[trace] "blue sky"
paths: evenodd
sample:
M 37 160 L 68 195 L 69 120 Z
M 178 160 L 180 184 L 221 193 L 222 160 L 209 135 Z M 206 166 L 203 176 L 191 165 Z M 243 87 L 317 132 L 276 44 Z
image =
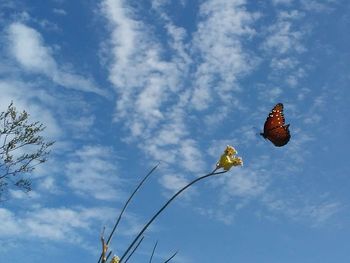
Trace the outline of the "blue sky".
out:
M 104 225 L 108 234 L 125 199 L 145 173 L 160 160 L 161 164 L 131 204 L 111 245 L 113 251 L 120 255 L 140 228 L 171 194 L 188 182 L 212 170 L 227 144 L 234 145 L 244 161 L 244 167 L 234 169 L 222 176 L 199 183 L 170 206 L 146 233 L 145 239 L 132 262 L 148 262 L 154 242 L 159 241 L 154 262 L 161 262 L 175 251 L 180 250 L 173 262 L 254 262 L 349 263 L 350 210 L 348 205 L 350 184 L 348 158 L 350 124 L 349 119 L 350 38 L 348 31 L 350 24 L 350 3 L 345 0 L 275 0 L 257 1 L 231 0 L 171 1 L 167 0 L 131 1 L 114 0 L 96 1 L 29 1 L 1 0 L 0 5 L 0 107 L 3 111 L 12 100 L 19 110 L 26 109 L 33 119 L 46 124 L 45 137 L 56 141 L 49 161 L 36 169 L 33 175 L 33 190 L 28 196 L 11 188 L 10 200 L 0 205 L 0 258 L 15 262 L 96 262 L 100 251 L 99 235 Z M 262 127 L 269 111 L 278 102 L 284 103 L 286 120 L 290 125 L 292 139 L 285 147 L 277 148 L 256 134 Z

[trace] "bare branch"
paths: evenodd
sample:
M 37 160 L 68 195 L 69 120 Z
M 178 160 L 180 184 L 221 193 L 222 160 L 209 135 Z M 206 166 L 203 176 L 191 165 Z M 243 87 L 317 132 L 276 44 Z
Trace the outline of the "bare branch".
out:
M 103 232 L 101 235 L 102 251 L 102 263 L 106 263 L 107 259 L 106 254 L 108 249 L 108 245 L 105 242 L 103 235 Z
M 26 192 L 31 190 L 29 178 L 24 178 L 22 177 L 33 171 L 36 165 L 46 162 L 48 156 L 50 152 L 48 149 L 52 146 L 54 142 L 46 142 L 40 134 L 45 130 L 45 126 L 39 122 L 29 122 L 29 115 L 26 111 L 18 112 L 17 111 L 12 102 L 11 102 L 6 111 L 0 113 L 0 197 L 1 197 L 8 192 L 9 187 L 15 187 Z M 10 179 L 14 177 L 21 177 L 15 181 Z M 12 184 L 4 183 L 5 180 L 13 183 Z

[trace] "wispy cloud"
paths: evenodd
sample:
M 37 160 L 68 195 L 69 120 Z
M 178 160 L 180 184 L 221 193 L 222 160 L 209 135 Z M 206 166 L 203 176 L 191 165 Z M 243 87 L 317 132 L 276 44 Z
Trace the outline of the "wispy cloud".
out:
M 267 182 L 267 178 L 262 175 L 257 173 L 254 171 L 250 171 L 246 169 L 244 170 L 240 170 L 233 174 L 233 176 L 229 176 L 225 177 L 224 189 L 222 190 L 231 196 L 236 196 L 246 198 L 255 197 L 263 193 L 266 189 L 268 184 Z
M 202 164 L 201 153 L 193 136 L 190 140 L 188 130 L 192 123 L 188 119 L 189 113 L 195 110 L 203 110 L 221 102 L 221 114 L 217 114 L 214 109 L 205 119 L 213 125 L 214 118 L 216 123 L 220 122 L 220 117 L 227 115 L 234 99 L 234 95 L 230 91 L 239 89 L 236 80 L 253 69 L 256 62 L 255 57 L 244 51 L 241 41 L 254 35 L 255 31 L 251 25 L 258 18 L 258 14 L 248 12 L 243 5 L 244 1 L 229 2 L 225 1 L 207 1 L 200 6 L 200 20 L 198 28 L 189 41 L 186 30 L 176 25 L 166 13 L 166 2 L 153 1 L 153 6 L 160 16 L 169 37 L 167 45 L 163 45 L 161 40 L 157 39 L 146 23 L 140 20 L 132 8 L 124 1 L 105 1 L 102 5 L 102 13 L 108 19 L 111 36 L 109 43 L 114 58 L 110 65 L 110 79 L 119 97 L 117 103 L 116 120 L 123 120 L 124 125 L 131 131 L 129 141 L 138 138 L 139 144 L 152 158 L 158 158 L 167 153 L 166 162 L 177 163 L 187 170 L 194 171 L 199 171 Z M 194 69 L 190 69 L 195 61 L 200 63 Z M 171 50 L 171 55 L 163 56 Z M 197 164 L 193 165 L 195 159 Z
M 205 217 L 208 218 L 221 222 L 227 225 L 229 225 L 233 223 L 235 218 L 235 215 L 232 213 L 228 213 L 225 211 L 220 210 L 216 209 L 206 208 L 207 209 L 201 208 L 195 208 L 196 212 Z
M 173 192 L 175 192 L 179 190 L 187 184 L 189 183 L 183 176 L 179 175 L 173 175 L 167 174 L 163 176 L 162 176 L 159 181 L 164 188 Z
M 280 55 L 284 54 L 288 52 L 301 52 L 305 51 L 305 48 L 301 41 L 303 34 L 302 30 L 293 29 L 293 20 L 299 19 L 303 14 L 298 11 L 294 10 L 295 11 L 287 12 L 284 11 L 279 14 L 277 22 L 273 25 L 271 25 L 268 29 L 269 34 L 263 46 L 266 49 L 272 52 L 276 52 L 280 54 Z
M 40 194 L 37 193 L 39 192 L 33 191 L 33 190 L 28 193 L 26 193 L 20 190 L 10 190 L 9 193 L 10 199 L 25 199 L 29 198 L 33 200 L 34 199 L 40 198 Z
M 20 111 L 26 110 L 30 115 L 31 120 L 39 121 L 45 124 L 46 128 L 44 132 L 49 138 L 56 139 L 62 136 L 63 131 L 61 129 L 56 118 L 53 113 L 48 106 L 56 101 L 54 97 L 43 90 L 36 88 L 33 83 L 26 83 L 22 81 L 9 79 L 2 79 L 0 82 L 0 90 L 2 95 L 0 98 L 0 110 L 2 111 L 6 109 L 9 104 L 13 101 L 16 108 Z M 29 89 L 32 92 L 28 92 Z
M 121 181 L 119 175 L 118 167 L 113 156 L 113 153 L 110 148 L 99 146 L 85 146 L 74 152 L 71 159 L 67 164 L 65 173 L 68 181 L 68 186 L 74 190 L 77 194 L 81 194 L 87 197 L 93 197 L 100 200 L 116 200 L 121 194 Z
M 306 223 L 314 227 L 320 227 L 325 225 L 330 220 L 338 214 L 343 208 L 343 206 L 340 202 L 325 200 L 314 202 L 316 201 L 304 200 L 301 201 L 297 198 L 293 198 L 288 200 L 284 199 L 279 199 L 270 195 L 265 195 L 262 199 L 267 208 L 273 212 L 283 213 L 289 220 L 297 221 Z
M 278 10 L 276 21 L 272 25 L 268 26 L 264 33 L 265 37 L 261 46 L 266 54 L 266 58 L 269 62 L 271 68 L 270 79 L 279 82 L 279 84 L 283 83 L 284 86 L 297 87 L 300 81 L 306 74 L 307 65 L 300 65 L 300 55 L 307 51 L 306 47 L 304 43 L 304 39 L 307 35 L 309 29 L 306 27 L 301 28 L 299 22 L 305 15 L 302 11 L 291 9 L 287 11 Z
M 24 69 L 34 73 L 43 74 L 57 84 L 69 88 L 94 93 L 105 96 L 106 92 L 96 86 L 93 81 L 80 75 L 71 72 L 58 65 L 53 56 L 53 50 L 45 44 L 43 38 L 40 33 L 33 28 L 19 22 L 15 22 L 10 25 L 7 30 L 8 38 L 8 47 L 11 54 Z
M 272 0 L 272 3 L 275 5 L 280 5 L 278 4 L 286 5 L 290 5 L 292 2 L 293 4 L 293 0 Z
M 67 13 L 64 9 L 58 8 L 54 8 L 53 10 L 53 14 L 54 13 L 58 15 L 64 16 L 68 14 Z
M 110 43 L 113 60 L 109 68 L 111 81 L 119 97 L 116 109 L 116 120 L 123 120 L 124 125 L 131 131 L 128 141 L 138 139 L 140 147 L 144 149 L 151 157 L 159 160 L 165 158 L 163 152 L 167 152 L 165 163 L 178 161 L 183 167 L 191 170 L 195 169 L 187 159 L 192 157 L 197 151 L 194 141 L 186 140 L 187 130 L 185 118 L 185 110 L 189 97 L 188 92 L 182 89 L 184 84 L 180 80 L 186 76 L 189 60 L 183 44 L 184 30 L 166 21 L 169 35 L 173 38 L 169 43 L 175 53 L 168 59 L 164 59 L 164 49 L 157 39 L 152 37 L 152 33 L 145 23 L 139 20 L 127 3 L 122 1 L 103 1 L 102 10 L 110 25 L 111 35 Z M 182 144 L 181 149 L 175 149 L 177 144 Z M 188 145 L 183 142 L 187 141 Z
M 39 207 L 22 214 L 17 214 L 5 208 L 0 208 L 0 218 L 2 223 L 0 227 L 0 236 L 4 238 L 14 238 L 19 239 L 36 238 L 50 240 L 61 241 L 80 244 L 85 243 L 82 236 L 82 231 L 87 231 L 97 222 L 105 221 L 107 217 L 111 218 L 113 210 L 105 208 L 67 208 L 63 207 L 59 208 L 45 208 Z
M 309 27 L 302 27 L 301 21 L 307 15 L 302 11 L 295 9 L 292 1 L 273 1 L 277 14 L 273 22 L 264 23 L 264 29 L 257 25 L 259 21 L 265 22 L 264 14 L 250 11 L 246 1 L 207 0 L 200 3 L 196 27 L 191 32 L 186 28 L 178 26 L 167 12 L 169 1 L 152 1 L 152 7 L 159 16 L 157 23 L 161 23 L 167 35 L 166 44 L 164 39 L 159 39 L 157 33 L 127 1 L 117 1 L 105 0 L 100 8 L 109 25 L 110 38 L 105 46 L 109 48 L 111 59 L 108 65 L 109 77 L 118 96 L 115 117 L 128 131 L 125 142 L 134 142 L 145 152 L 147 157 L 163 161 L 167 169 L 167 175 L 160 180 L 163 187 L 173 191 L 189 179 L 179 175 L 179 171 L 189 171 L 193 173 L 200 173 L 215 164 L 205 162 L 207 151 L 201 150 L 200 140 L 204 140 L 203 131 L 220 128 L 230 114 L 247 114 L 238 127 L 227 124 L 225 138 L 208 139 L 209 153 L 213 157 L 224 145 L 233 143 L 243 147 L 256 141 L 256 135 L 250 121 L 258 118 L 262 125 L 272 105 L 262 115 L 255 105 L 245 105 L 242 99 L 257 93 L 258 100 L 272 104 L 281 99 L 285 99 L 288 86 L 297 89 L 299 82 L 307 75 L 307 66 L 301 63 L 301 55 L 308 51 L 305 39 L 308 35 Z M 258 144 L 256 157 L 261 165 L 257 167 L 253 164 L 229 177 L 220 181 L 222 188 L 221 197 L 224 201 L 233 198 L 240 199 L 237 209 L 244 206 L 251 201 L 267 195 L 272 178 L 270 165 L 280 162 L 286 165 L 288 161 L 283 161 L 285 155 L 275 152 L 274 159 L 266 155 Z M 300 165 L 308 153 L 302 148 L 305 143 L 313 140 L 313 136 L 295 127 L 292 135 L 293 145 L 288 146 L 289 153 L 288 160 Z M 265 62 L 271 66 L 266 71 L 269 83 L 245 90 L 240 81 L 260 67 Z M 307 87 L 295 96 L 302 102 L 308 92 Z M 249 46 L 260 44 L 260 55 Z M 290 110 L 295 106 L 290 103 L 286 108 Z M 216 143 L 223 143 L 218 151 Z
M 283 92 L 282 88 L 278 87 L 273 87 L 269 86 L 271 87 L 263 87 L 263 89 L 261 89 L 259 93 L 259 97 L 263 99 L 265 101 L 269 101 L 271 104 L 272 105 L 278 101 L 280 96 Z
M 194 80 L 193 84 L 194 88 L 191 102 L 196 109 L 203 110 L 207 108 L 218 99 L 227 102 L 234 96 L 229 94 L 233 91 L 239 89 L 236 81 L 241 76 L 252 70 L 256 63 L 255 57 L 245 50 L 242 45 L 243 39 L 248 39 L 257 34 L 251 24 L 259 17 L 258 13 L 249 13 L 244 6 L 245 1 L 238 1 L 206 1 L 200 7 L 200 21 L 197 26 L 198 30 L 194 33 L 193 38 L 192 48 L 196 55 L 196 59 L 198 63 L 194 76 Z
M 301 4 L 304 9 L 309 11 L 322 12 L 332 12 L 330 11 L 334 10 L 334 6 L 337 4 L 339 4 L 339 2 L 332 0 L 320 1 L 312 0 L 306 1 L 308 0 L 301 0 Z
M 104 1 L 102 7 L 103 12 L 110 24 L 111 30 L 111 36 L 112 54 L 114 57 L 110 70 L 110 79 L 114 86 L 120 97 L 117 104 L 117 109 L 118 117 L 124 117 L 129 110 L 136 114 L 132 117 L 132 121 L 144 121 L 145 119 L 150 122 L 147 126 L 156 124 L 160 120 L 164 118 L 161 108 L 164 103 L 168 100 L 171 92 L 177 90 L 177 86 L 178 78 L 180 73 L 175 64 L 162 59 L 162 51 L 159 44 L 149 37 L 149 29 L 140 21 L 133 18 L 133 10 L 122 2 L 124 1 Z

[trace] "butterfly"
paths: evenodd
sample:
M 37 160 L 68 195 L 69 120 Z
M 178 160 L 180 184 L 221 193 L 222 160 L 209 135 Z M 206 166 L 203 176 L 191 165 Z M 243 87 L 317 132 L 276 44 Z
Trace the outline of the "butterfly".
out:
M 286 145 L 290 139 L 291 135 L 290 136 L 289 128 L 290 124 L 285 125 L 285 120 L 283 112 L 283 104 L 278 102 L 270 112 L 266 120 L 264 125 L 264 129 L 263 133 L 260 133 L 260 135 L 269 140 L 276 146 L 279 147 Z

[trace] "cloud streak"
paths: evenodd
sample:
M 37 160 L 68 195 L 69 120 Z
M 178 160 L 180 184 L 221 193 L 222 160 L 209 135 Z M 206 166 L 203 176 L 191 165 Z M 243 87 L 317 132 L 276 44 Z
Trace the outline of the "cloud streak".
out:
M 74 152 L 71 159 L 66 166 L 66 174 L 68 181 L 68 186 L 78 194 L 81 194 L 86 197 L 93 197 L 99 200 L 114 200 L 121 196 L 120 191 L 121 181 L 119 175 L 118 177 L 119 172 L 112 153 L 111 149 L 107 147 L 97 146 L 85 146 Z
M 44 75 L 57 84 L 69 88 L 87 92 L 92 92 L 106 97 L 106 91 L 99 88 L 90 80 L 80 75 L 71 72 L 58 65 L 52 54 L 53 53 L 52 49 L 45 44 L 43 38 L 39 32 L 32 28 L 20 22 L 14 22 L 9 26 L 7 31 L 8 37 L 8 46 L 10 53 L 23 68 L 24 69 L 30 72 Z
M 253 22 L 260 16 L 256 13 L 250 13 L 244 8 L 245 1 L 207 1 L 200 6 L 200 21 L 197 29 L 189 39 L 185 28 L 177 26 L 166 13 L 167 2 L 153 2 L 153 7 L 157 11 L 169 37 L 166 45 L 157 37 L 148 25 L 140 19 L 133 8 L 124 1 L 115 1 L 105 0 L 101 8 L 102 13 L 109 23 L 109 28 L 111 36 L 108 43 L 113 57 L 109 69 L 111 81 L 118 95 L 118 99 L 116 107 L 116 120 L 121 121 L 130 132 L 127 141 L 138 140 L 138 145 L 148 153 L 151 158 L 159 159 L 166 152 L 168 164 L 177 163 L 187 170 L 194 172 L 203 171 L 200 167 L 205 166 L 198 144 L 189 131 L 192 122 L 188 119 L 190 113 L 194 119 L 198 117 L 196 111 L 202 111 L 210 107 L 211 113 L 203 120 L 214 120 L 218 121 L 229 113 L 229 107 L 234 97 L 232 91 L 239 90 L 237 80 L 252 70 L 256 62 L 256 58 L 243 49 L 242 39 L 253 37 L 256 33 L 252 26 Z M 214 103 L 221 103 L 219 115 L 216 111 Z M 195 166 L 193 160 L 197 160 Z
M 109 25 L 110 38 L 108 44 L 113 58 L 109 66 L 110 80 L 119 97 L 116 106 L 116 118 L 129 132 L 125 141 L 134 142 L 146 153 L 149 158 L 164 161 L 166 175 L 159 181 L 166 190 L 174 191 L 187 180 L 186 176 L 179 176 L 179 171 L 187 171 L 193 173 L 203 173 L 215 164 L 207 164 L 199 141 L 204 137 L 192 126 L 211 128 L 221 127 L 222 121 L 234 111 L 245 114 L 250 110 L 240 102 L 246 91 L 240 84 L 240 80 L 258 68 L 264 58 L 271 66 L 271 79 L 278 80 L 282 76 L 289 75 L 284 79 L 289 86 L 296 87 L 299 81 L 305 74 L 304 68 L 300 66 L 299 55 L 307 50 L 302 40 L 307 34 L 296 25 L 304 17 L 304 13 L 294 10 L 277 12 L 277 22 L 269 25 L 261 32 L 256 31 L 257 23 L 264 14 L 249 11 L 245 1 L 208 0 L 200 4 L 196 28 L 191 35 L 183 28 L 176 25 L 167 13 L 168 1 L 155 1 L 152 6 L 159 16 L 169 38 L 167 44 L 162 41 L 135 10 L 125 1 L 117 1 L 105 0 L 100 8 Z M 267 194 L 272 176 L 266 172 L 273 161 L 260 156 L 262 161 L 260 167 L 251 167 L 248 172 L 241 171 L 221 182 L 224 191 L 220 192 L 225 200 L 231 197 L 243 199 L 242 204 Z M 254 89 L 258 94 L 260 100 L 272 103 L 284 96 L 285 90 L 282 85 L 272 86 L 270 82 L 268 86 L 262 86 Z M 229 134 L 227 140 L 243 145 L 256 140 L 250 123 L 243 123 L 242 127 Z M 294 142 L 290 149 L 290 157 L 298 164 L 303 163 L 302 147 L 303 143 L 313 139 L 308 134 L 301 134 L 296 128 Z M 260 57 L 247 47 L 255 37 L 260 38 L 260 47 L 265 53 Z M 275 1 L 276 5 L 289 5 L 290 1 Z M 260 114 L 250 112 L 253 119 Z M 168 51 L 170 55 L 164 56 Z M 263 120 L 267 117 L 265 112 Z M 283 157 L 275 157 L 279 160 Z
M 34 238 L 55 241 L 60 241 L 83 244 L 85 242 L 82 236 L 82 232 L 87 231 L 97 222 L 105 221 L 107 217 L 112 215 L 112 210 L 105 208 L 68 208 L 64 207 L 56 208 L 44 208 L 41 207 L 27 211 L 25 214 L 21 215 L 16 214 L 9 210 L 4 208 L 0 208 L 0 219 L 2 223 L 0 227 L 0 236 L 3 238 Z
M 206 1 L 201 5 L 199 14 L 201 19 L 198 24 L 198 28 L 193 36 L 192 47 L 197 58 L 198 62 L 194 76 L 195 80 L 193 84 L 194 88 L 191 100 L 194 107 L 198 110 L 204 110 L 217 100 L 225 102 L 231 100 L 231 92 L 238 89 L 237 79 L 252 70 L 256 63 L 255 58 L 245 51 L 242 43 L 244 39 L 248 39 L 257 34 L 251 24 L 259 17 L 259 13 L 250 13 L 244 8 L 245 1 Z

